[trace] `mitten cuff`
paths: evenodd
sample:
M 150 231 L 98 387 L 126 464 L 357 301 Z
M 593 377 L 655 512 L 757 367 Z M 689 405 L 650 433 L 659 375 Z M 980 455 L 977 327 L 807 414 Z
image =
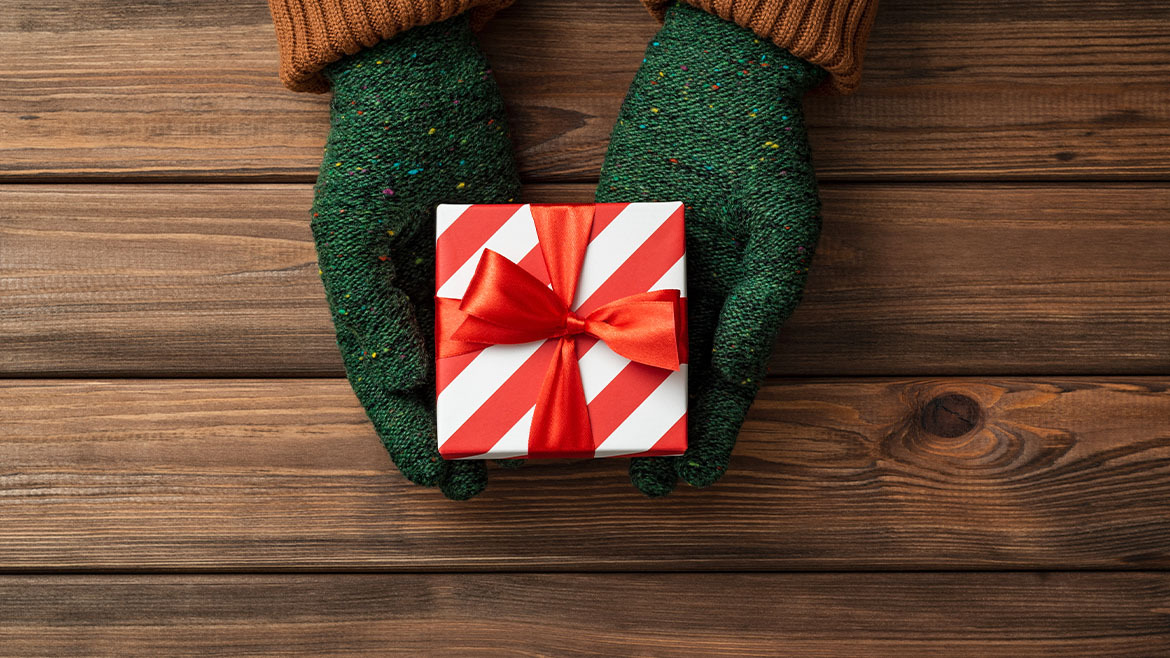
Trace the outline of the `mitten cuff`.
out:
M 326 65 L 414 27 L 446 20 L 468 10 L 473 28 L 479 28 L 498 10 L 511 4 L 512 0 L 269 0 L 280 51 L 280 76 L 285 86 L 295 91 L 326 92 L 330 87 L 320 72 Z
M 829 72 L 832 86 L 838 92 L 849 93 L 859 85 L 861 74 L 861 65 L 868 36 L 879 0 L 681 0 L 751 30 L 800 58 L 820 66 Z M 659 20 L 663 19 L 667 6 L 675 0 L 641 0 Z

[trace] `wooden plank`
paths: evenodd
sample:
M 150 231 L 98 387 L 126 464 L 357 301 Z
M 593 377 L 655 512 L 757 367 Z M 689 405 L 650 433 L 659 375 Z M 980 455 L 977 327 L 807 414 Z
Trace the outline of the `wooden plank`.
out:
M 11 576 L 0 578 L 0 643 L 14 655 L 218 656 L 263 655 L 667 655 L 676 656 L 746 655 L 985 656 L 1149 656 L 1170 653 L 1170 576 L 1163 574 L 1088 573 L 881 574 L 477 574 L 162 576 Z
M 958 0 L 941 3 L 883 0 L 869 48 L 863 91 L 849 98 L 817 97 L 808 102 L 814 152 L 821 179 L 910 177 L 940 179 L 1069 178 L 1166 179 L 1170 169 L 1163 147 L 1170 135 L 1170 82 L 1163 73 L 1170 49 L 1164 26 L 1170 21 L 1170 5 L 1160 0 L 1137 0 L 1123 4 L 1078 0 L 1048 0 L 1011 4 Z M 307 181 L 314 178 L 327 128 L 327 98 L 285 92 L 277 82 L 275 41 L 264 0 L 204 0 L 177 4 L 160 13 L 152 0 L 111 3 L 83 13 L 67 0 L 15 3 L 0 15 L 0 178 L 11 180 L 165 180 L 222 177 L 257 180 Z M 655 25 L 634 0 L 528 0 L 505 12 L 485 31 L 484 42 L 509 102 L 522 172 L 531 181 L 588 181 L 596 178 L 612 122 Z
M 644 499 L 627 481 L 625 460 L 531 463 L 517 470 L 494 469 L 487 492 L 467 503 L 448 502 L 436 491 L 409 484 L 396 473 L 343 380 L 235 380 L 7 381 L 0 390 L 0 570 L 793 570 L 1170 568 L 1170 378 L 1078 379 L 774 380 L 768 383 L 744 428 L 728 476 L 709 490 L 684 487 L 662 500 Z
M 783 331 L 772 371 L 789 375 L 1056 374 L 1162 374 L 1170 371 L 1170 186 L 1149 184 L 1084 186 L 831 184 L 825 186 L 825 230 L 804 303 Z M 26 376 L 337 376 L 341 370 L 315 265 L 307 218 L 311 192 L 306 185 L 206 186 L 13 186 L 0 189 L 0 374 Z M 588 201 L 590 186 L 530 186 L 529 200 Z

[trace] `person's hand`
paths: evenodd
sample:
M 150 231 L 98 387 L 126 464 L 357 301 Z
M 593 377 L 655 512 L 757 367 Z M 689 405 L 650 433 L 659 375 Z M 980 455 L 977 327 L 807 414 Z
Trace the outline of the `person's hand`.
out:
M 698 488 L 714 483 L 726 469 L 738 431 L 766 373 L 767 360 L 780 326 L 798 304 L 820 228 L 819 201 L 802 114 L 802 96 L 826 77 L 825 70 L 801 60 L 737 25 L 681 3 L 668 9 L 664 25 L 649 47 L 628 93 L 612 135 L 596 195 L 598 202 L 684 201 L 686 210 L 690 361 L 689 447 L 684 457 L 634 458 L 629 469 L 633 483 L 643 492 L 655 497 L 671 492 L 679 476 Z
M 445 461 L 438 455 L 434 419 L 433 347 L 434 305 L 434 207 L 440 203 L 500 203 L 513 201 L 520 189 L 505 122 L 504 107 L 491 72 L 472 35 L 465 15 L 444 22 L 415 28 L 329 66 L 323 73 L 332 85 L 331 128 L 315 192 L 312 225 L 319 265 L 348 379 L 395 464 L 409 480 L 427 486 L 438 486 L 448 498 L 466 499 L 480 492 L 487 483 L 483 461 Z

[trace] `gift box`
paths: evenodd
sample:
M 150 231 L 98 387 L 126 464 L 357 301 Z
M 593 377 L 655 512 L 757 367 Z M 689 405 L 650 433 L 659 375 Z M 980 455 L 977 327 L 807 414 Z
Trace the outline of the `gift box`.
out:
M 572 458 L 682 454 L 687 446 L 686 276 L 683 204 L 669 203 L 438 205 L 436 216 L 436 410 L 439 453 L 445 458 Z

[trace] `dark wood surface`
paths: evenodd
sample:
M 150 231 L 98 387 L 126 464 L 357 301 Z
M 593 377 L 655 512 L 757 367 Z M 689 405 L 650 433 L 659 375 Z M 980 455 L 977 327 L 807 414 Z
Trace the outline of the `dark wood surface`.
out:
M 271 23 L 263 0 L 0 2 L 0 575 L 0 655 L 368 655 L 381 653 L 490 655 L 1170 655 L 1170 634 L 1170 6 L 1160 0 L 996 2 L 883 0 L 858 94 L 810 97 L 805 104 L 825 203 L 825 230 L 804 302 L 779 339 L 769 379 L 744 428 L 728 475 L 714 487 L 649 501 L 632 490 L 619 460 L 533 464 L 515 471 L 493 468 L 487 493 L 463 505 L 405 482 L 394 470 L 342 378 L 314 262 L 306 209 L 327 126 L 327 97 L 288 93 L 278 85 Z M 634 0 L 521 0 L 484 31 L 483 41 L 508 100 L 529 200 L 587 201 L 622 97 L 655 26 Z
M 729 474 L 711 490 L 682 489 L 667 498 L 650 502 L 628 485 L 624 460 L 533 463 L 516 470 L 492 469 L 489 490 L 469 503 L 454 503 L 398 477 L 344 380 L 20 380 L 0 387 L 0 406 L 12 414 L 0 428 L 0 460 L 9 486 L 1 505 L 0 570 L 343 570 L 740 570 L 1167 569 L 1170 558 L 1170 438 L 1163 423 L 1170 415 L 1170 377 L 1111 379 L 774 379 L 767 384 L 744 427 Z
M 407 655 L 468 655 L 487 655 L 860 656 L 952 655 L 965 653 L 1009 658 L 1049 656 L 1079 650 L 1091 655 L 1150 656 L 1149 648 L 1170 643 L 1170 577 L 1165 574 L 1037 573 L 983 574 L 534 574 L 242 575 L 217 576 L 0 576 L 0 617 L 4 618 L 5 651 L 20 655 L 90 655 L 125 646 L 122 656 L 261 655 L 278 648 L 287 655 L 381 655 L 395 649 Z M 948 610 L 962 610 L 963 624 L 951 623 Z
M 805 299 L 779 339 L 771 371 L 788 376 L 897 375 L 1162 374 L 1170 369 L 1170 184 L 836 184 L 823 186 L 826 222 Z M 307 218 L 312 191 L 308 185 L 162 185 L 0 185 L 0 276 L 6 283 L 4 312 L 0 314 L 0 376 L 338 376 L 343 374 L 318 276 Z M 588 201 L 591 185 L 529 185 L 528 199 Z
M 811 98 L 808 109 L 817 172 L 824 179 L 1166 179 L 1170 170 L 1163 146 L 1170 137 L 1170 90 L 1165 86 L 1170 5 L 1162 0 L 1038 0 L 1019 2 L 883 0 L 868 50 L 865 84 L 855 96 Z M 33 4 L 6 0 L 12 9 L 0 13 L 0 135 L 0 180 L 313 180 L 327 128 L 327 98 L 283 91 L 273 72 L 278 55 L 265 0 L 203 0 L 160 4 L 154 0 L 42 0 Z M 594 181 L 622 98 L 655 27 L 636 0 L 526 0 L 500 14 L 483 39 L 509 103 L 522 171 L 532 181 Z

